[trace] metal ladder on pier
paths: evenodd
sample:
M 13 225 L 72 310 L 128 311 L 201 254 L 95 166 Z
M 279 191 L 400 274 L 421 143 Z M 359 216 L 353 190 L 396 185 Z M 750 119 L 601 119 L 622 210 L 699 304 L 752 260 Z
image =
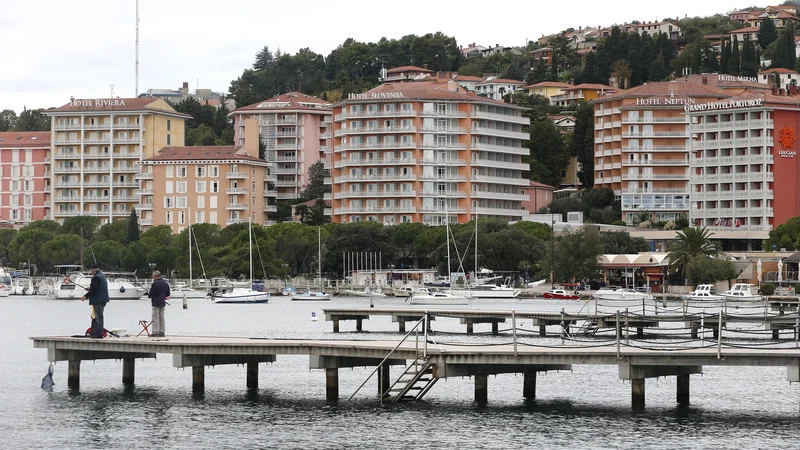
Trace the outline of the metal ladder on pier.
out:
M 411 363 L 398 378 L 385 394 L 385 395 L 391 402 L 395 403 L 408 400 L 420 400 L 433 386 L 439 380 L 433 374 L 433 367 L 424 356 L 418 355 L 416 360 Z

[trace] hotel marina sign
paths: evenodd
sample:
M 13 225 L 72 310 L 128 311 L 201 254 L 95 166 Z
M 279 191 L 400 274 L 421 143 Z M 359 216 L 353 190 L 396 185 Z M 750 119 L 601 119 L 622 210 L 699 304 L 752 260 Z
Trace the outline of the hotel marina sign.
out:
M 370 93 L 348 93 L 348 99 L 364 100 L 377 99 L 383 99 L 404 98 L 403 92 L 374 92 Z
M 701 104 L 688 104 L 684 106 L 685 112 L 706 111 L 724 109 L 735 108 L 758 107 L 763 106 L 763 99 L 754 99 L 752 100 L 736 100 L 712 102 Z
M 69 107 L 102 107 L 121 106 L 125 106 L 124 99 L 74 99 L 69 102 Z

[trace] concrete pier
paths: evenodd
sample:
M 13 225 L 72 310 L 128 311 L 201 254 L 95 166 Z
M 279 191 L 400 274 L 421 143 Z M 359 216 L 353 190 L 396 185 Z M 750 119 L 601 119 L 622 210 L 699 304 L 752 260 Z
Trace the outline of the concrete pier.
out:
M 204 391 L 205 373 L 205 366 L 192 366 L 192 391 L 195 393 L 201 393 Z
M 523 377 L 523 397 L 527 399 L 534 399 L 536 396 L 536 390 L 537 372 L 533 371 L 525 371 Z
M 70 360 L 68 363 L 68 388 L 79 388 L 80 384 L 80 374 L 81 360 Z
M 690 375 L 687 374 L 683 375 L 677 375 L 677 403 L 684 405 L 688 405 L 690 401 Z
M 325 368 L 326 384 L 326 399 L 329 401 L 338 401 L 339 395 L 338 372 L 338 368 Z
M 474 375 L 475 391 L 475 402 L 482 404 L 488 403 L 488 375 Z
M 633 408 L 644 408 L 645 404 L 645 379 L 641 378 L 641 379 L 631 379 L 631 403 Z
M 247 371 L 246 384 L 248 389 L 258 389 L 259 371 L 258 362 L 248 362 L 247 364 L 246 373 Z
M 122 379 L 122 384 L 134 384 L 135 380 L 135 358 L 125 357 L 127 358 L 123 358 Z
M 391 386 L 392 382 L 390 372 L 390 367 L 386 364 L 379 366 L 377 375 L 378 379 L 378 393 L 379 397 L 387 394 Z

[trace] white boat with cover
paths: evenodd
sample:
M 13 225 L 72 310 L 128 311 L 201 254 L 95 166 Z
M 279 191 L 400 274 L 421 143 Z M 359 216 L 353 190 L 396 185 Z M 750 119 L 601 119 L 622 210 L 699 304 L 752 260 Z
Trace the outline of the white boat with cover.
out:
M 696 286 L 695 290 L 682 297 L 686 300 L 699 301 L 720 301 L 724 299 L 724 295 L 717 293 L 717 292 L 713 285 L 707 284 L 702 284 Z
M 56 299 L 80 299 L 89 289 L 91 282 L 92 276 L 81 273 L 75 273 L 70 276 L 63 279 L 63 281 L 56 290 L 54 294 Z M 109 300 L 139 300 L 145 295 L 146 291 L 143 287 L 136 285 L 124 278 L 113 278 L 111 274 L 106 274 L 109 296 Z
M 604 288 L 595 292 L 592 296 L 598 300 L 617 301 L 615 300 L 624 301 L 630 301 L 634 300 L 638 301 L 645 300 L 653 300 L 654 298 L 652 295 L 632 289 L 626 288 Z
M 193 299 L 206 298 L 209 294 L 207 291 L 194 289 L 190 287 L 187 283 L 183 282 L 176 282 L 175 286 L 171 289 L 171 293 L 172 297 L 177 298 L 182 298 L 185 296 L 186 298 Z
M 729 301 L 762 301 L 762 296 L 757 293 L 758 289 L 755 285 L 744 283 L 735 283 L 730 290 L 724 292 L 724 298 Z
M 11 293 L 13 295 L 35 295 L 35 289 L 32 277 L 22 275 L 12 278 Z
M 382 292 L 381 286 L 377 285 L 369 285 L 364 287 L 364 291 L 358 291 L 349 289 L 343 291 L 343 295 L 347 296 L 364 297 L 386 297 L 386 294 Z
M 6 271 L 0 266 L 0 297 L 8 297 L 11 292 L 11 280 Z
M 270 298 L 270 292 L 257 291 L 252 289 L 252 285 L 249 287 L 234 287 L 229 290 L 222 291 L 218 291 L 214 294 L 213 299 L 214 303 L 268 303 Z M 248 219 L 248 242 L 250 261 L 250 280 L 253 281 L 252 244 L 252 222 Z
M 467 297 L 449 292 L 432 291 L 427 288 L 422 287 L 414 290 L 411 295 L 410 302 L 413 305 L 469 305 L 469 300 Z

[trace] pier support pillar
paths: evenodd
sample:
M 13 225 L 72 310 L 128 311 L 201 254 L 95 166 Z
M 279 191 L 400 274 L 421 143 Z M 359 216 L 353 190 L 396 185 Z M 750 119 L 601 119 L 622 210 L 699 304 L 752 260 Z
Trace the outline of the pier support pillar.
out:
M 523 397 L 527 399 L 535 399 L 536 388 L 537 372 L 535 371 L 528 371 L 524 373 L 523 388 Z
M 642 337 L 643 335 L 643 328 L 641 327 L 637 327 L 636 329 L 636 333 L 637 337 Z
M 718 327 L 715 326 L 712 330 L 712 335 L 714 339 L 717 339 L 719 336 L 719 331 Z
M 123 365 L 122 370 L 122 384 L 134 384 L 135 376 L 135 359 L 126 357 L 122 361 Z
M 401 320 L 398 323 L 399 333 L 405 333 L 406 331 L 406 325 L 405 321 Z
M 780 329 L 779 328 L 776 328 L 772 329 L 772 339 L 775 340 L 779 340 L 780 333 Z
M 390 366 L 386 364 L 379 366 L 378 373 L 378 391 L 379 397 L 387 395 L 391 385 L 390 372 Z
M 340 325 L 339 320 L 333 320 L 333 333 L 339 333 L 340 331 Z
M 326 399 L 329 401 L 337 401 L 339 396 L 338 372 L 338 368 L 325 368 L 326 380 Z
M 79 388 L 80 382 L 80 370 L 81 360 L 69 360 L 68 363 L 68 388 Z
M 631 397 L 632 407 L 637 408 L 643 408 L 645 405 L 645 379 L 631 379 Z
M 492 334 L 495 335 L 499 334 L 499 323 L 497 322 L 492 322 Z
M 695 323 L 692 323 L 690 329 L 691 327 L 691 339 L 697 339 L 698 337 L 698 333 L 699 325 Z
M 259 370 L 257 362 L 247 362 L 246 375 L 247 373 L 246 379 L 247 389 L 257 389 L 258 387 Z
M 544 324 L 540 324 L 539 327 L 539 333 L 540 337 L 546 337 L 546 325 Z
M 467 322 L 466 324 L 467 330 L 467 334 L 473 334 L 474 332 L 474 324 L 471 322 Z
M 192 391 L 195 393 L 202 393 L 204 390 L 204 372 L 205 366 L 192 366 Z
M 487 403 L 488 399 L 488 375 L 474 375 L 475 383 L 475 401 L 478 403 Z
M 684 405 L 688 405 L 690 401 L 690 375 L 686 374 L 687 375 L 677 375 L 677 403 Z
M 356 319 L 356 330 L 357 332 L 361 332 L 363 328 L 363 324 L 362 319 Z

